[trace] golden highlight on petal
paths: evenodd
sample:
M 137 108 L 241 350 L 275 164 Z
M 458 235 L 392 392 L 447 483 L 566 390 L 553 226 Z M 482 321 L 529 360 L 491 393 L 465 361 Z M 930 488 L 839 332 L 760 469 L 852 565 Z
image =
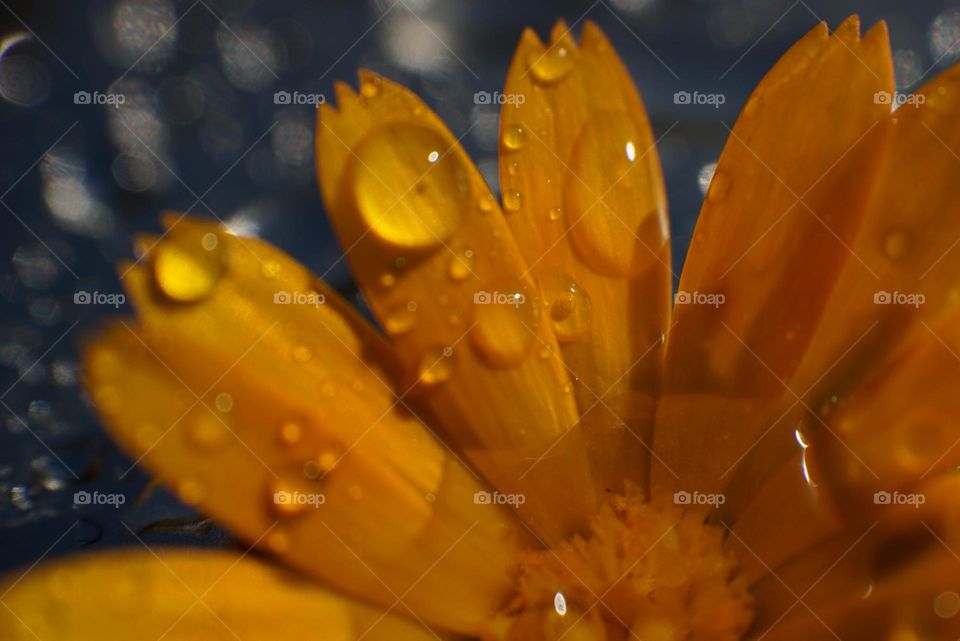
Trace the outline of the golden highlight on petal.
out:
M 514 99 L 503 103 L 500 116 L 500 176 L 507 222 L 543 294 L 545 310 L 561 343 L 563 361 L 578 381 L 576 394 L 595 478 L 601 491 L 623 492 L 625 480 L 646 487 L 654 401 L 658 394 L 662 338 L 669 324 L 670 258 L 665 194 L 652 132 L 641 99 L 611 44 L 593 21 L 584 22 L 581 45 L 576 45 L 565 23 L 556 24 L 548 47 L 528 28 L 523 34 L 507 78 L 505 95 Z
M 369 304 L 396 347 L 414 394 L 445 427 L 449 438 L 501 492 L 521 496 L 519 511 L 527 523 L 549 543 L 584 527 L 596 504 L 570 379 L 560 360 L 557 338 L 542 309 L 542 293 L 532 277 L 494 198 L 456 139 L 416 96 L 393 82 L 369 72 L 362 72 L 359 97 L 343 89 L 339 111 L 328 105 L 321 107 L 317 133 L 317 163 L 324 199 L 340 241 Z
M 424 641 L 450 638 L 418 623 L 333 594 L 287 570 L 280 569 L 254 557 L 233 552 L 196 549 L 124 549 L 47 562 L 23 574 L 11 573 L 0 586 L 5 607 L 0 609 L 0 636 L 9 641 L 68 639 L 72 641 L 129 641 L 133 639 L 166 639 L 170 641 L 315 638 L 319 628 L 325 641 L 353 641 L 360 637 L 374 641 Z
M 257 545 L 292 566 L 351 595 L 387 609 L 395 605 L 435 625 L 467 633 L 501 604 L 521 546 L 529 543 L 527 532 L 507 506 L 484 504 L 475 498 L 488 488 L 413 415 L 394 386 L 400 373 L 389 348 L 342 299 L 290 258 L 260 241 L 232 236 L 217 226 L 186 218 L 170 228 L 142 264 L 126 267 L 123 281 L 138 315 L 138 323 L 116 322 L 88 346 L 85 356 L 89 389 L 109 429 L 122 446 L 186 501 L 220 521 L 245 542 Z M 214 285 L 188 302 L 174 293 L 204 289 L 190 279 L 208 277 L 195 268 L 179 269 L 179 263 L 218 265 Z

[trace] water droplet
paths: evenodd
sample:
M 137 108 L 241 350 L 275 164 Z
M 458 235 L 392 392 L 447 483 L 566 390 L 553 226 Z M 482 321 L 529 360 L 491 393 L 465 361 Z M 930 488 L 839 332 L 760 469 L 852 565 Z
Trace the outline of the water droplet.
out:
M 952 591 L 941 592 L 934 600 L 934 610 L 937 616 L 941 618 L 951 618 L 957 615 L 960 610 L 960 595 Z
M 155 280 L 160 290 L 170 298 L 183 302 L 192 302 L 197 301 L 211 294 L 222 275 L 224 268 L 224 255 L 223 244 L 219 242 L 211 243 L 191 230 L 183 233 L 171 232 L 166 239 L 157 246 L 153 254 L 153 271 Z
M 310 360 L 312 356 L 312 353 L 309 347 L 303 344 L 297 344 L 292 350 L 292 356 L 294 361 L 298 363 L 304 363 Z
M 558 339 L 562 341 L 572 341 L 583 335 L 590 327 L 592 313 L 590 297 L 566 273 L 557 269 L 548 269 L 538 278 L 542 294 L 549 309 L 549 315 Z
M 225 425 L 216 417 L 204 410 L 189 424 L 186 434 L 189 440 L 196 447 L 206 452 L 216 451 L 223 448 L 228 441 L 229 433 Z
M 408 303 L 399 306 L 385 316 L 384 321 L 384 327 L 389 334 L 395 336 L 403 334 L 410 331 L 415 327 L 417 320 L 416 307 L 415 303 L 412 310 Z
M 472 273 L 475 262 L 474 252 L 468 249 L 462 251 L 456 252 L 451 257 L 448 270 L 449 276 L 454 280 L 458 281 L 463 280 Z
M 198 504 L 203 498 L 204 494 L 204 490 L 201 484 L 195 480 L 189 479 L 180 482 L 176 487 L 176 491 L 177 495 L 185 504 L 193 506 Z
M 472 344 L 487 363 L 495 367 L 502 368 L 515 366 L 527 356 L 538 332 L 539 304 L 529 288 L 516 281 L 505 281 L 500 283 L 484 297 L 476 298 L 473 306 L 474 322 L 470 334 Z
M 550 209 L 548 213 L 548 219 L 551 221 L 556 221 L 560 219 L 562 215 L 562 210 L 560 207 L 556 207 Z
M 478 198 L 478 206 L 482 213 L 488 213 L 494 210 L 496 203 L 494 198 L 491 194 L 487 193 Z
M 450 347 L 436 347 L 426 351 L 421 358 L 418 371 L 418 379 L 420 383 L 429 386 L 437 385 L 447 381 L 452 377 L 455 363 L 452 357 L 452 352 L 445 352 Z
M 381 276 L 379 281 L 382 287 L 389 288 L 393 286 L 396 282 L 396 277 L 392 274 L 386 273 Z
M 503 145 L 510 150 L 517 150 L 523 147 L 526 137 L 524 129 L 519 126 L 511 126 L 506 127 L 502 135 Z
M 143 450 L 152 449 L 163 436 L 163 431 L 156 425 L 148 423 L 141 426 L 136 430 L 134 435 L 135 441 L 138 447 Z
M 513 161 L 508 164 L 507 169 L 509 175 L 516 175 L 518 172 L 518 165 L 517 161 Z
M 215 406 L 220 412 L 227 413 L 231 411 L 234 405 L 233 397 L 228 393 L 223 392 L 217 395 L 215 399 Z
M 264 539 L 264 544 L 268 550 L 275 554 L 283 554 L 289 551 L 291 544 L 290 537 L 284 532 L 279 530 L 275 530 L 268 533 Z
M 514 190 L 508 190 L 503 194 L 504 208 L 505 212 L 513 213 L 519 211 L 522 206 L 523 202 L 522 194 L 518 191 Z
M 316 459 L 316 464 L 321 474 L 325 475 L 331 472 L 338 464 L 342 456 L 342 453 L 332 448 L 326 448 L 320 452 Z
M 707 194 L 707 201 L 715 204 L 723 202 L 728 196 L 730 185 L 730 179 L 726 172 L 715 170 L 711 180 Z
M 612 112 L 590 120 L 582 129 L 575 145 L 571 163 L 572 177 L 567 178 L 564 206 L 565 215 L 571 226 L 570 237 L 577 254 L 594 270 L 604 275 L 620 277 L 643 273 L 655 263 L 665 260 L 667 232 L 659 200 L 651 195 L 657 188 L 653 170 L 644 164 L 642 155 L 630 154 L 628 144 L 633 143 L 635 149 L 646 149 L 645 137 L 627 114 Z
M 571 52 L 565 45 L 555 44 L 545 52 L 531 51 L 527 59 L 528 67 L 535 80 L 543 84 L 548 84 L 556 82 L 562 79 L 572 70 L 574 62 Z
M 301 424 L 291 421 L 284 424 L 280 429 L 279 436 L 281 442 L 286 445 L 295 445 L 301 440 L 303 431 Z
M 896 230 L 888 233 L 884 238 L 883 245 L 883 249 L 886 256 L 892 260 L 896 260 L 902 258 L 908 251 L 910 244 L 910 239 L 908 234 L 900 230 Z
M 279 273 L 281 269 L 280 264 L 274 261 L 266 261 L 261 264 L 260 272 L 263 277 L 269 279 L 275 278 Z
M 416 125 L 392 125 L 373 130 L 357 147 L 357 175 L 354 186 L 356 199 L 363 219 L 372 231 L 386 242 L 404 247 L 423 248 L 433 247 L 448 239 L 460 225 L 465 197 L 470 194 L 467 176 L 460 153 L 454 151 L 430 163 L 429 156 L 432 151 L 450 146 L 447 140 L 432 129 Z
M 368 99 L 376 97 L 379 93 L 382 81 L 379 77 L 366 77 L 361 81 L 360 88 L 360 92 L 363 97 Z
M 213 233 L 206 233 L 201 240 L 201 244 L 204 249 L 208 251 L 212 251 L 215 250 L 219 243 L 219 240 L 217 235 Z

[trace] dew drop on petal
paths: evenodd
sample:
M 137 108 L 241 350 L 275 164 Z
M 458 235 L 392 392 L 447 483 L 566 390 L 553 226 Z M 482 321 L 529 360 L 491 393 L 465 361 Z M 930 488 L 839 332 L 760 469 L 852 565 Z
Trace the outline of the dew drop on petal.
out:
M 559 207 L 554 207 L 549 210 L 548 215 L 548 219 L 551 221 L 555 221 L 559 220 L 562 216 L 562 209 Z
M 203 237 L 188 235 L 182 238 L 172 239 L 161 242 L 155 251 L 153 262 L 154 278 L 161 291 L 172 299 L 183 302 L 195 302 L 211 294 L 221 277 L 224 269 L 224 254 L 222 242 L 212 242 Z
M 483 298 L 475 298 L 473 306 L 474 323 L 470 332 L 472 345 L 484 360 L 493 367 L 504 368 L 515 366 L 525 359 L 538 335 L 539 303 L 528 288 L 516 281 L 506 281 L 499 284 Z
M 469 192 L 467 173 L 459 153 L 453 151 L 430 161 L 431 154 L 438 149 L 448 149 L 450 143 L 432 129 L 423 126 L 402 124 L 374 129 L 358 146 L 354 192 L 361 216 L 370 229 L 385 242 L 401 247 L 418 248 L 433 248 L 450 237 L 459 226 Z
M 452 350 L 448 347 L 434 347 L 426 351 L 421 357 L 418 370 L 418 379 L 421 384 L 428 386 L 434 386 L 447 381 L 451 378 L 454 370 L 454 364 Z
M 548 269 L 538 278 L 545 305 L 548 307 L 550 320 L 559 341 L 572 341 L 582 336 L 590 328 L 592 312 L 590 296 L 564 272 L 557 269 Z
M 523 198 L 521 192 L 514 190 L 508 190 L 503 195 L 504 211 L 510 213 L 514 213 L 519 211 L 523 203 Z
M 401 335 L 410 331 L 416 326 L 417 319 L 416 308 L 416 304 L 411 305 L 412 301 L 398 306 L 387 314 L 384 319 L 384 327 L 389 334 L 393 336 Z
M 554 44 L 546 52 L 531 51 L 526 60 L 530 71 L 536 81 L 542 84 L 550 84 L 560 81 L 572 70 L 574 61 L 570 51 L 567 47 L 561 44 Z
M 451 278 L 456 281 L 460 281 L 465 279 L 472 273 L 475 262 L 475 256 L 473 250 L 468 249 L 456 252 L 450 257 L 448 273 Z
M 229 432 L 223 423 L 207 411 L 203 411 L 194 419 L 190 421 L 186 434 L 191 444 L 205 452 L 213 452 L 221 449 L 228 443 Z
M 525 142 L 526 136 L 524 129 L 519 126 L 507 126 L 504 131 L 502 137 L 503 143 L 506 148 L 510 150 L 518 150 L 522 148 Z
M 301 441 L 303 429 L 299 423 L 295 421 L 289 421 L 281 426 L 279 433 L 279 441 L 285 445 L 294 445 Z

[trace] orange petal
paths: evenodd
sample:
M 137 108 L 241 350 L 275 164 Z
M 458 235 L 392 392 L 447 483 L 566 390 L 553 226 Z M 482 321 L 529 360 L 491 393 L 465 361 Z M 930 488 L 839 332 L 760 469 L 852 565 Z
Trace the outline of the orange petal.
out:
M 396 365 L 388 347 L 348 305 L 293 260 L 263 242 L 231 236 L 218 226 L 187 219 L 173 226 L 142 264 L 127 267 L 123 281 L 138 314 L 139 325 L 115 323 L 85 350 L 89 389 L 109 429 L 122 446 L 187 501 L 221 522 L 245 542 L 259 544 L 289 564 L 356 597 L 389 609 L 399 598 L 421 618 L 442 627 L 467 633 L 499 606 L 510 588 L 510 573 L 525 531 L 507 507 L 479 503 L 474 496 L 486 487 L 409 412 L 395 391 Z
M 14 641 L 68 639 L 75 641 L 127 641 L 131 639 L 165 639 L 170 641 L 211 640 L 322 638 L 329 641 L 351 641 L 361 637 L 374 641 L 424 641 L 446 638 L 416 622 L 365 606 L 327 591 L 309 581 L 254 557 L 233 552 L 195 549 L 126 549 L 45 562 L 23 573 L 11 572 L 0 584 L 4 608 L 0 608 L 0 637 Z
M 508 75 L 500 118 L 500 176 L 507 222 L 543 293 L 545 309 L 559 338 L 564 362 L 578 382 L 577 396 L 595 476 L 602 490 L 622 492 L 624 480 L 646 487 L 653 402 L 659 386 L 662 336 L 669 324 L 670 264 L 666 202 L 658 157 L 644 106 L 623 64 L 596 23 L 586 21 L 578 48 L 562 20 L 555 25 L 549 47 L 545 47 L 531 29 L 524 31 Z
M 668 338 L 663 401 L 658 409 L 654 449 L 666 465 L 654 465 L 653 484 L 665 490 L 680 487 L 710 491 L 732 484 L 745 488 L 756 488 L 796 450 L 790 444 L 806 388 L 794 384 L 796 368 L 825 309 L 830 286 L 843 266 L 855 260 L 849 248 L 862 216 L 882 138 L 871 134 L 890 107 L 875 102 L 875 93 L 894 89 L 885 25 L 879 23 L 860 40 L 858 19 L 852 16 L 830 36 L 822 23 L 805 36 L 783 57 L 758 86 L 735 125 L 718 164 L 699 219 L 678 292 L 674 327 Z M 821 362 L 820 374 L 851 348 L 856 335 Z M 726 507 L 729 514 L 740 510 L 746 496 L 730 495 Z
M 540 295 L 496 203 L 463 149 L 439 120 L 411 91 L 369 72 L 361 72 L 360 96 L 345 95 L 338 112 L 328 105 L 321 107 L 317 138 L 319 179 L 328 211 L 354 273 L 378 319 L 391 337 L 421 400 L 449 431 L 449 436 L 485 476 L 503 492 L 525 496 L 520 513 L 542 537 L 553 542 L 582 527 L 594 510 L 595 500 L 569 377 L 558 357 L 557 339 L 541 311 Z

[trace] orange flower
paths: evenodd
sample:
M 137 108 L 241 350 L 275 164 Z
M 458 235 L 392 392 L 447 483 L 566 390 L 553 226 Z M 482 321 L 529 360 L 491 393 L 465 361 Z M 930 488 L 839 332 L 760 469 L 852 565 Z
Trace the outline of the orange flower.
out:
M 138 239 L 142 259 L 119 268 L 138 317 L 107 326 L 85 349 L 88 388 L 114 438 L 180 496 L 278 563 L 228 551 L 126 550 L 44 563 L 6 581 L 0 620 L 6 638 L 430 639 L 458 635 L 488 639 L 892 639 L 955 638 L 959 631 L 958 431 L 958 206 L 960 73 L 952 68 L 903 101 L 895 92 L 886 29 L 881 22 L 861 37 L 855 16 L 831 34 L 821 24 L 799 41 L 762 80 L 729 135 L 699 220 L 673 306 L 665 197 L 654 141 L 642 103 L 607 39 L 589 22 L 577 44 L 561 22 L 547 47 L 526 30 L 507 78 L 501 121 L 502 210 L 452 134 L 414 94 L 380 76 L 361 71 L 359 92 L 337 83 L 337 108 L 322 105 L 317 132 L 318 180 L 346 255 L 387 340 L 323 283 L 277 249 L 202 221 L 169 214 L 163 236 Z

